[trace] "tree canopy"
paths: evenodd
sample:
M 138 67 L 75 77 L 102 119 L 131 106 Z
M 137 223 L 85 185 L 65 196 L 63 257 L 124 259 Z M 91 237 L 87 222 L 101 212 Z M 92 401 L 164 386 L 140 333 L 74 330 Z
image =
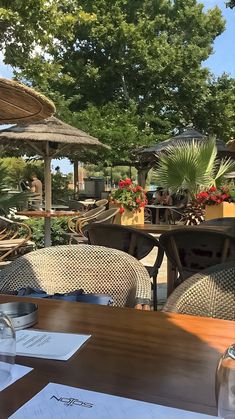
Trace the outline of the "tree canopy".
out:
M 112 147 L 111 161 L 133 160 L 133 150 L 146 146 L 164 138 L 172 128 L 191 122 L 196 123 L 198 128 L 213 131 L 215 127 L 215 120 L 210 118 L 209 107 L 205 121 L 202 116 L 202 111 L 205 106 L 213 107 L 213 87 L 217 82 L 210 79 L 208 70 L 200 64 L 211 55 L 214 39 L 224 31 L 225 23 L 218 7 L 205 11 L 203 5 L 194 0 L 53 0 L 28 0 L 27 4 L 19 0 L 12 2 L 2 0 L 0 12 L 1 25 L 0 32 L 1 45 L 5 52 L 5 62 L 15 67 L 18 77 L 33 84 L 55 101 L 59 116 L 94 135 Z M 215 87 L 220 104 L 216 114 L 218 118 L 227 117 L 226 109 L 221 113 L 223 96 L 219 88 Z M 224 85 L 224 93 L 233 83 L 218 80 L 219 86 Z M 226 129 L 226 139 L 230 133 L 229 124 Z
M 226 6 L 231 8 L 231 9 L 235 7 L 235 0 L 231 0 L 227 2 L 226 5 Z

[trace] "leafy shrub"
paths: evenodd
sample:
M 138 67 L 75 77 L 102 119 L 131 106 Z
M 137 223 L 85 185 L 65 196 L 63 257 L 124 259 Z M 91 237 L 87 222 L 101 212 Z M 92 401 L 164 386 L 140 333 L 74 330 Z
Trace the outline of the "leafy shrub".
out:
M 68 220 L 65 216 L 60 218 L 51 218 L 51 240 L 53 246 L 67 244 L 68 240 L 66 235 L 67 231 L 67 224 Z M 32 230 L 32 239 L 35 243 L 37 248 L 44 248 L 44 218 L 32 218 L 24 221 L 24 223 L 28 224 Z

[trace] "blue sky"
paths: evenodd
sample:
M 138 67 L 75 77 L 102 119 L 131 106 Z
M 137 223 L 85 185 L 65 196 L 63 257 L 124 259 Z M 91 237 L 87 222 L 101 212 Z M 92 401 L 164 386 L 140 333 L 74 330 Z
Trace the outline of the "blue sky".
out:
M 228 8 L 226 8 L 225 4 L 226 0 L 205 0 L 200 2 L 204 4 L 206 10 L 213 7 L 218 5 L 221 10 L 226 21 L 226 29 L 221 36 L 217 37 L 214 44 L 214 51 L 212 55 L 205 61 L 203 65 L 207 67 L 217 76 L 221 75 L 225 72 L 230 74 L 231 76 L 235 77 L 235 41 L 235 9 L 232 10 Z M 67 159 L 64 159 L 59 161 L 53 161 L 53 167 L 60 166 L 62 172 L 66 173 L 74 171 L 72 166 Z M 0 53 L 0 77 L 5 77 L 10 78 L 12 75 L 12 70 L 10 66 L 4 66 L 1 54 Z

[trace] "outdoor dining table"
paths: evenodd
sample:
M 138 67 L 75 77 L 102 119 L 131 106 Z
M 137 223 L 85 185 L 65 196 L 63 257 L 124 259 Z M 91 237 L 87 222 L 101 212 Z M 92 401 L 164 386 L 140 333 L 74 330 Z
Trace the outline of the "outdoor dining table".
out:
M 200 225 L 192 226 L 190 226 L 182 224 L 169 225 L 171 224 L 153 224 L 148 223 L 144 224 L 140 224 L 132 225 L 130 227 L 137 229 L 146 233 L 153 234 L 163 234 L 163 233 L 177 229 L 181 229 L 194 228 L 200 228 L 200 226 L 209 230 L 210 232 L 211 230 L 215 231 L 215 230 L 224 232 L 228 233 L 231 231 L 231 227 L 227 225 L 209 225 L 201 223 Z
M 56 211 L 50 210 L 52 211 L 45 211 L 39 210 L 37 211 L 20 211 L 16 212 L 16 215 L 20 216 L 20 215 L 29 217 L 38 218 L 43 218 L 45 219 L 45 223 L 44 228 L 45 226 L 44 235 L 44 243 L 45 247 L 47 247 L 51 246 L 51 218 L 54 217 L 75 217 L 81 214 L 79 213 L 81 212 L 69 211 Z
M 16 363 L 32 367 L 32 371 L 0 393 L 1 419 L 7 418 L 50 382 L 58 383 L 89 390 L 158 404 L 207 414 L 216 415 L 215 384 L 215 374 L 218 361 L 221 355 L 230 344 L 235 342 L 235 322 L 222 320 L 159 312 L 145 312 L 128 308 L 120 308 L 52 300 L 25 298 L 1 295 L 0 303 L 12 301 L 34 301 L 39 307 L 39 319 L 34 329 L 72 333 L 91 334 L 91 338 L 87 342 L 75 355 L 66 362 L 44 359 L 16 356 Z
M 175 206 L 171 205 L 172 206 L 163 205 L 157 204 L 159 205 L 150 204 L 146 205 L 146 208 L 153 209 L 157 210 L 156 211 L 155 216 L 155 224 L 160 224 L 160 209 L 166 210 L 165 211 L 167 215 L 167 220 L 169 217 L 169 213 L 170 211 L 178 208 L 179 207 Z

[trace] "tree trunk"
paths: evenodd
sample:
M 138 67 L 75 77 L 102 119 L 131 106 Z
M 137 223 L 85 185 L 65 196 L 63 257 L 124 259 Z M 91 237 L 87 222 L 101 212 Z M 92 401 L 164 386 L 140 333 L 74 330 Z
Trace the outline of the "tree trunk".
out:
M 148 173 L 150 169 L 149 167 L 145 167 L 145 168 L 142 167 L 140 168 L 141 167 L 137 168 L 138 172 L 138 184 L 144 188 L 145 188 L 147 178 L 148 174 Z

